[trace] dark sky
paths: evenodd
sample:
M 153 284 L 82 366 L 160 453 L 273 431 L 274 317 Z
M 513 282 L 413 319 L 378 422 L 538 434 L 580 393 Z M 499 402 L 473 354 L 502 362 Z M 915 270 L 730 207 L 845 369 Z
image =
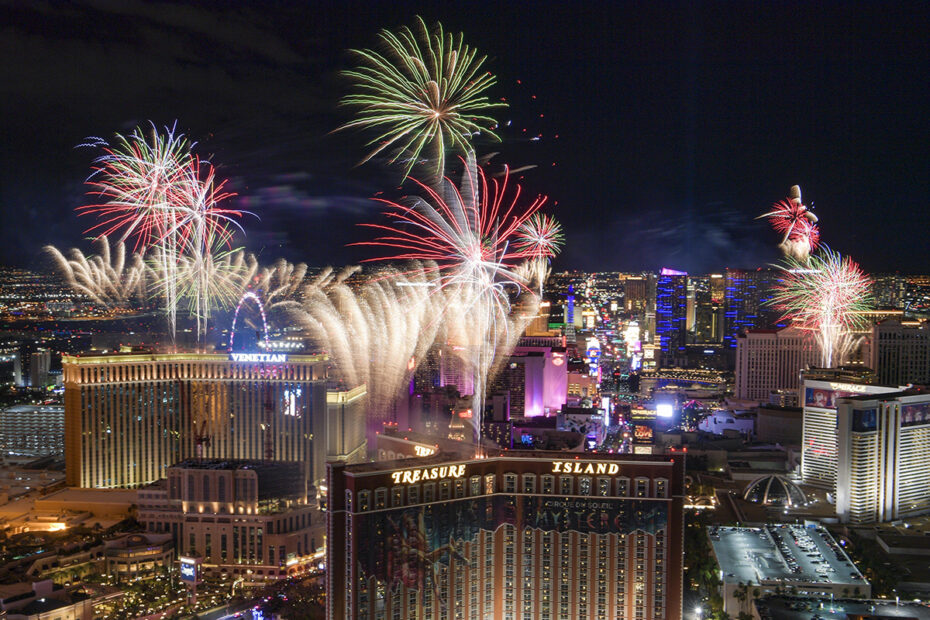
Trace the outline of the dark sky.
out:
M 372 235 L 356 223 L 380 220 L 379 209 L 368 197 L 397 188 L 399 173 L 376 162 L 354 167 L 365 153 L 363 135 L 329 132 L 350 117 L 336 105 L 348 86 L 338 72 L 353 65 L 346 48 L 374 46 L 378 29 L 412 25 L 416 14 L 458 32 L 489 56 L 487 67 L 500 78 L 492 93 L 512 104 L 499 118 L 512 121 L 501 145 L 478 144 L 479 153 L 500 152 L 494 162 L 537 166 L 522 175 L 526 192 L 548 194 L 567 231 L 567 245 L 555 267 L 604 270 L 674 267 L 695 272 L 762 265 L 777 260 L 776 235 L 754 218 L 797 182 L 821 219 L 823 241 L 859 260 L 867 271 L 930 272 L 930 3 L 771 2 L 680 3 L 562 2 L 402 2 L 198 3 L 180 4 L 132 1 L 56 2 L 0 2 L 0 157 L 0 263 L 37 264 L 44 243 L 89 248 L 81 233 L 91 222 L 74 216 L 95 151 L 74 148 L 86 136 L 110 137 L 149 120 L 161 125 L 177 122 L 241 195 L 239 204 L 259 214 L 262 221 L 247 221 L 245 244 L 268 260 L 281 256 L 317 265 L 357 261 L 372 255 L 370 249 L 345 245 Z

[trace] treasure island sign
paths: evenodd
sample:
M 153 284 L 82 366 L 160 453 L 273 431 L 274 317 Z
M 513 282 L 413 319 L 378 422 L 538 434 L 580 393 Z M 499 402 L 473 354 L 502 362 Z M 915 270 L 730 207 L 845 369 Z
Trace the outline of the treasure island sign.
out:
M 425 481 L 460 478 L 465 477 L 466 463 L 449 465 L 408 469 L 395 471 L 391 473 L 393 484 L 414 484 Z M 606 463 L 571 461 L 552 461 L 551 466 L 552 473 L 571 474 L 615 475 L 619 473 L 620 467 L 619 463 Z

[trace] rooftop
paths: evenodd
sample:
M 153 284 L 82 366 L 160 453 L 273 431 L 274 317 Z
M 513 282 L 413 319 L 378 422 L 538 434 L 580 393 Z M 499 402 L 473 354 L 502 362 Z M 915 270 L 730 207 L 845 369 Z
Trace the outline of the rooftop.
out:
M 69 487 L 38 498 L 39 504 L 50 501 L 57 502 L 74 502 L 79 509 L 79 504 L 94 503 L 117 503 L 134 504 L 137 500 L 137 491 L 133 489 L 98 489 Z
M 825 528 L 820 527 L 812 528 L 796 525 L 768 525 L 755 527 L 710 527 L 711 543 L 725 583 L 747 583 L 780 582 L 788 585 L 797 584 L 848 584 L 853 587 L 868 583 Z
M 211 353 L 191 352 L 175 353 L 141 352 L 124 353 L 118 352 L 104 353 L 94 353 L 86 355 L 62 355 L 62 363 L 75 365 L 86 364 L 96 365 L 113 363 L 144 362 L 158 361 L 163 362 L 180 361 L 230 361 L 230 353 Z M 323 362 L 329 359 L 327 354 L 313 355 L 307 355 L 285 354 L 288 362 L 301 362 L 306 363 Z
M 790 597 L 769 597 L 756 602 L 756 607 L 762 620 L 808 620 L 814 616 L 823 620 L 846 620 L 850 618 L 892 618 L 920 620 L 930 620 L 930 607 L 924 604 L 905 602 L 897 604 L 893 601 L 885 600 L 839 600 L 832 602 L 828 599 L 821 599 Z

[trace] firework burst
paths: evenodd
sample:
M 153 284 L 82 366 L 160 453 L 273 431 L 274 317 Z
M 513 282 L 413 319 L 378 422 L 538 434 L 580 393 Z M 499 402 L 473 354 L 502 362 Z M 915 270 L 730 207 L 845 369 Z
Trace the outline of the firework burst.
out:
M 222 259 L 224 253 L 230 251 L 232 234 L 244 212 L 220 206 L 222 202 L 234 195 L 223 190 L 225 181 L 217 180 L 213 166 L 192 155 L 193 144 L 172 127 L 160 132 L 152 124 L 150 133 L 138 128 L 126 136 L 117 134 L 112 145 L 97 137 L 83 145 L 103 148 L 103 154 L 95 160 L 94 170 L 87 182 L 97 202 L 77 208 L 79 215 L 97 215 L 99 222 L 86 231 L 106 235 L 120 233 L 120 242 L 132 238 L 139 254 L 146 254 L 166 312 L 172 337 L 176 333 L 179 287 L 193 302 L 191 310 L 197 321 L 197 336 L 205 335 L 211 300 L 220 299 L 215 289 L 224 281 L 209 282 L 226 263 Z
M 542 289 L 548 270 L 548 265 L 552 257 L 558 254 L 564 242 L 561 225 L 553 217 L 539 213 L 534 213 L 517 231 L 516 249 L 530 259 L 529 264 L 537 270 L 533 277 L 539 284 L 539 295 L 542 296 Z
M 781 281 L 777 285 L 773 298 L 776 307 L 784 313 L 783 319 L 791 321 L 794 325 L 812 332 L 821 351 L 821 366 L 834 367 L 846 362 L 858 343 L 859 338 L 855 332 L 864 328 L 866 322 L 862 314 L 871 307 L 871 281 L 862 271 L 857 263 L 824 246 L 818 254 L 812 255 L 805 261 L 789 257 L 785 259 Z
M 371 420 L 375 425 L 388 419 L 391 406 L 405 382 L 409 382 L 412 371 L 408 362 L 423 359 L 440 329 L 444 296 L 433 294 L 438 288 L 438 275 L 432 266 L 413 263 L 402 269 L 388 267 L 359 283 L 348 283 L 348 279 L 359 271 L 355 266 L 336 273 L 329 267 L 307 284 L 299 295 L 300 299 L 278 302 L 276 309 L 286 314 L 293 323 L 302 326 L 331 358 L 334 363 L 335 376 L 351 387 L 366 385 L 369 399 Z
M 800 190 L 799 186 L 794 186 L 789 197 L 775 203 L 767 213 L 760 215 L 757 219 L 766 218 L 774 230 L 784 236 L 779 246 L 787 256 L 800 260 L 806 260 L 810 253 L 818 247 L 820 234 L 817 224 L 818 218 L 802 203 Z
M 56 269 L 74 291 L 83 294 L 96 303 L 111 308 L 129 307 L 133 302 L 141 302 L 145 299 L 146 277 L 146 268 L 140 253 L 132 253 L 128 258 L 125 244 L 121 242 L 111 243 L 106 236 L 101 236 L 96 242 L 100 254 L 88 256 L 73 248 L 67 257 L 53 246 L 46 246 L 45 250 L 52 257 Z
M 378 36 L 387 49 L 384 53 L 369 49 L 353 50 L 363 63 L 359 68 L 343 73 L 354 81 L 355 92 L 343 98 L 342 105 L 358 108 L 358 118 L 340 127 L 372 130 L 378 134 L 367 144 L 375 148 L 364 158 L 364 162 L 384 151 L 392 153 L 390 163 L 403 160 L 405 178 L 427 148 L 433 152 L 437 180 L 443 176 L 446 150 L 469 151 L 473 135 L 484 134 L 499 142 L 498 136 L 491 130 L 497 122 L 487 114 L 495 108 L 506 107 L 505 103 L 492 101 L 483 93 L 497 81 L 492 74 L 481 69 L 486 57 L 463 42 L 463 36 L 444 32 L 439 23 L 431 33 L 422 18 L 417 17 L 418 32 L 404 26 L 397 34 L 383 29 Z
M 511 308 L 511 295 L 530 291 L 520 265 L 533 254 L 515 244 L 520 229 L 545 202 L 545 197 L 538 196 L 524 205 L 519 184 L 510 192 L 507 169 L 500 178 L 488 178 L 470 155 L 465 161 L 462 182 L 457 186 L 447 177 L 438 189 L 417 181 L 425 197 L 415 197 L 402 203 L 384 200 L 393 223 L 389 225 L 368 225 L 383 234 L 365 245 L 375 245 L 399 251 L 388 260 L 422 260 L 434 264 L 439 277 L 437 282 L 444 297 L 443 319 L 445 324 L 454 326 L 453 344 L 458 345 L 474 378 L 473 408 L 476 438 L 480 441 L 484 394 L 490 372 L 511 341 L 509 316 Z

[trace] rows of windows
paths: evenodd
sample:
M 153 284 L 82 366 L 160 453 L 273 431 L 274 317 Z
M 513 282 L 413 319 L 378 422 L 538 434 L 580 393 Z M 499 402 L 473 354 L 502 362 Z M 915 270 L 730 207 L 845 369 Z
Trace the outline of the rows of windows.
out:
M 668 480 L 663 478 L 652 479 L 644 477 L 629 478 L 623 477 L 618 478 L 564 475 L 557 476 L 547 475 L 505 473 L 503 477 L 502 491 L 506 493 L 575 495 L 588 496 L 648 498 L 669 498 Z M 467 480 L 463 478 L 388 488 L 382 487 L 375 489 L 373 495 L 370 490 L 358 491 L 358 510 L 362 512 L 406 505 L 449 500 L 495 493 L 495 473 L 483 476 L 473 476 Z M 346 490 L 347 508 L 351 511 L 351 491 Z M 387 501 L 390 493 L 390 507 Z

